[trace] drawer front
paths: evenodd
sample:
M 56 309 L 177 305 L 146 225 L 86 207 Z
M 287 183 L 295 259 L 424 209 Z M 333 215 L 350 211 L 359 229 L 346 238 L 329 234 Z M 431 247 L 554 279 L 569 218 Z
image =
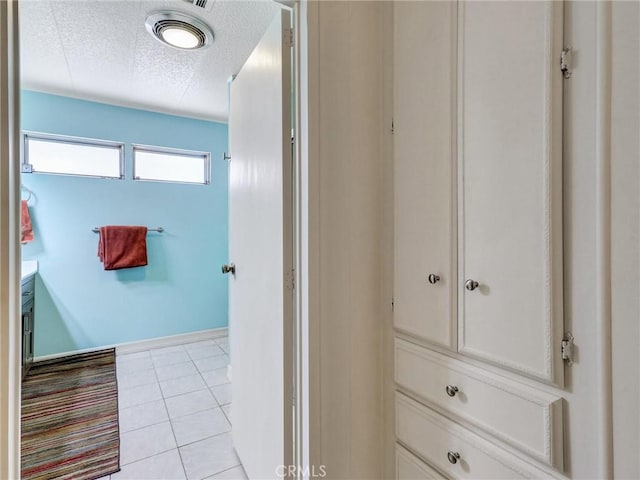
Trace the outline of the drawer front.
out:
M 443 480 L 447 478 L 432 468 L 400 445 L 396 443 L 396 480 L 420 480 L 424 479 L 429 480 Z
M 396 436 L 399 441 L 450 477 L 464 479 L 497 479 L 549 478 L 549 476 L 441 415 L 398 392 L 396 396 Z M 454 457 L 455 463 L 449 460 L 450 453 Z M 460 457 L 455 459 L 456 453 Z
M 22 305 L 33 299 L 35 291 L 35 278 L 33 276 L 21 282 Z
M 415 393 L 429 402 L 459 417 L 497 437 L 514 447 L 541 461 L 559 469 L 563 468 L 562 399 L 505 379 L 400 339 L 395 340 L 395 376 L 397 384 Z

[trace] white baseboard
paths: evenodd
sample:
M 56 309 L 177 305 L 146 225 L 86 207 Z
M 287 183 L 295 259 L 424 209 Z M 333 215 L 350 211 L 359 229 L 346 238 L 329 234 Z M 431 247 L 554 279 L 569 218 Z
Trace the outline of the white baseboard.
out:
M 212 329 L 170 336 L 148 339 L 137 341 L 96 347 L 47 355 L 35 357 L 34 362 L 43 361 L 62 357 L 70 355 L 85 353 L 112 348 L 116 349 L 117 354 L 122 354 L 133 353 L 146 350 L 202 341 L 228 336 L 228 328 L 224 328 Z

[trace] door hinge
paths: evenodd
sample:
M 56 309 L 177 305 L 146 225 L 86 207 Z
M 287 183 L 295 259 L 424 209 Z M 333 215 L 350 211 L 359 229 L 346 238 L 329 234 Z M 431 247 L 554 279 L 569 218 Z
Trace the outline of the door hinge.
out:
M 394 120 L 392 120 L 391 125 L 391 129 L 390 129 L 392 136 L 395 132 L 395 127 Z
M 295 37 L 294 32 L 294 28 L 290 28 L 289 31 L 289 46 L 292 47 L 294 46 L 294 41 Z
M 395 299 L 393 298 L 392 297 L 391 306 L 392 312 L 394 312 L 395 303 Z
M 565 79 L 569 79 L 572 75 L 571 64 L 571 58 L 572 48 L 568 47 L 562 50 L 560 58 L 560 67 L 562 72 Z
M 570 332 L 566 332 L 562 340 L 561 349 L 562 359 L 567 362 L 568 365 L 572 365 L 574 362 L 574 337 Z
M 295 290 L 295 270 L 291 270 L 286 276 L 285 281 L 285 286 L 286 288 L 291 290 Z

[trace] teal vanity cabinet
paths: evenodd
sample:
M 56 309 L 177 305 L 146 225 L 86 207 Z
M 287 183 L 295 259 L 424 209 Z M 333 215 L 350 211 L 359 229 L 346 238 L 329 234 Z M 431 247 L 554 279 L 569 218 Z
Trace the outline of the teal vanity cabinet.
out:
M 22 379 L 33 363 L 34 351 L 34 304 L 35 282 L 35 275 L 32 275 L 22 280 L 21 287 L 22 306 L 21 310 L 22 328 Z

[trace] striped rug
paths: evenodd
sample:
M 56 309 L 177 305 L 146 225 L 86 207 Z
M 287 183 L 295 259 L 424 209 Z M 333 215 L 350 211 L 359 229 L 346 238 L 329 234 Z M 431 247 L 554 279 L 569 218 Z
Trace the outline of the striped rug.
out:
M 22 413 L 21 478 L 25 480 L 34 479 L 71 479 L 86 480 L 95 479 L 119 471 L 119 435 L 115 349 L 75 355 L 34 364 L 23 380 L 22 389 Z

